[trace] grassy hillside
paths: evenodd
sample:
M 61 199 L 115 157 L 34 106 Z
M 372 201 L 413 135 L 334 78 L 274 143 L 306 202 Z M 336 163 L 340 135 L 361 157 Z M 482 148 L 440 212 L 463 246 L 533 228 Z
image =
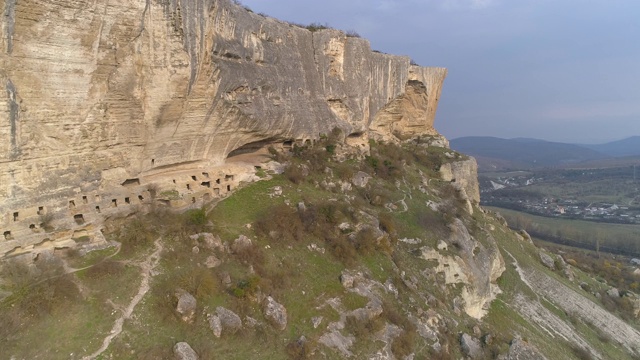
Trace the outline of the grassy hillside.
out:
M 3 356 L 25 359 L 76 359 L 83 358 L 146 359 L 173 358 L 172 346 L 186 340 L 202 359 L 313 359 L 369 358 L 377 353 L 390 358 L 457 359 L 469 354 L 468 345 L 463 346 L 463 333 L 477 343 L 476 358 L 515 357 L 518 351 L 540 352 L 550 359 L 631 358 L 633 332 L 606 313 L 595 312 L 593 319 L 560 301 L 569 293 L 579 298 L 574 302 L 596 305 L 595 298 L 565 276 L 562 269 L 548 269 L 540 263 L 539 249 L 509 230 L 505 223 L 475 206 L 472 214 L 467 212 L 465 199 L 451 183 L 439 180 L 438 169 L 444 162 L 465 158 L 449 150 L 427 146 L 420 138 L 400 146 L 372 142 L 371 155 L 360 158 L 350 153 L 334 133 L 311 148 L 296 148 L 291 155 L 272 152 L 276 160 L 291 163 L 283 174 L 269 174 L 264 180 L 247 185 L 212 207 L 175 214 L 158 207 L 131 219 L 114 220 L 105 232 L 115 246 L 83 256 L 68 250 L 61 259 L 40 257 L 31 269 L 14 260 L 4 263 L 2 288 L 10 294 L 0 304 L 0 347 Z M 447 268 L 436 260 L 425 260 L 424 251 L 435 251 L 443 260 L 463 261 L 470 266 L 488 251 L 499 251 L 507 268 L 497 281 L 502 291 L 481 321 L 465 314 L 462 294 L 467 291 L 463 282 L 446 282 Z M 210 319 L 221 306 L 240 316 L 243 326 L 235 332 L 225 328 L 218 339 L 210 328 Z M 287 325 L 281 331 L 265 312 L 266 296 L 270 296 L 287 309 Z M 177 288 L 186 291 L 197 300 L 195 311 L 188 322 L 177 311 Z M 465 243 L 451 241 L 455 223 L 462 223 L 474 248 L 465 253 Z M 572 269 L 579 280 L 595 286 L 603 286 L 578 269 Z M 599 332 L 587 321 L 603 321 L 617 325 Z M 540 297 L 546 281 L 561 295 Z M 555 321 L 559 329 L 550 329 L 547 321 Z M 531 309 L 544 314 L 535 318 Z

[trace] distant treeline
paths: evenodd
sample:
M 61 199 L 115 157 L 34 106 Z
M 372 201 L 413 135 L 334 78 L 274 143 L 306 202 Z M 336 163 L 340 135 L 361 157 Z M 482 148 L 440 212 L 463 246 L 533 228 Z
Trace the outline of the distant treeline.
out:
M 567 219 L 547 218 L 509 210 L 497 209 L 507 221 L 510 227 L 517 229 L 525 229 L 531 236 L 547 241 L 570 246 L 592 250 L 632 256 L 640 256 L 640 226 L 604 223 L 598 223 Z

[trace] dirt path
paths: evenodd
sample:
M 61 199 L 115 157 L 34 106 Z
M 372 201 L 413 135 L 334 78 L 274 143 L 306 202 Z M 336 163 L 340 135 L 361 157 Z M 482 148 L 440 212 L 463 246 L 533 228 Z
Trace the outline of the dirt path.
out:
M 109 335 L 104 340 L 101 347 L 91 355 L 83 357 L 83 359 L 94 359 L 103 353 L 109 346 L 112 340 L 122 332 L 124 321 L 130 318 L 135 308 L 150 288 L 149 282 L 152 277 L 152 270 L 158 265 L 163 248 L 160 237 L 154 243 L 155 251 L 147 257 L 147 258 L 144 262 L 140 264 L 141 269 L 142 279 L 138 292 L 132 299 L 128 306 L 124 309 L 123 313 L 115 322 Z

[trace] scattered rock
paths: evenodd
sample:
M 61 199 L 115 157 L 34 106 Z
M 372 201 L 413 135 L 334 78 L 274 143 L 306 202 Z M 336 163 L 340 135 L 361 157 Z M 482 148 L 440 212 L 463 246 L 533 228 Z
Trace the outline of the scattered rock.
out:
M 566 266 L 563 270 L 563 273 L 565 277 L 571 281 L 574 281 L 575 279 L 574 273 L 573 272 L 571 268 L 567 267 Z
M 240 235 L 237 239 L 235 239 L 231 248 L 231 250 L 235 253 L 246 249 L 252 246 L 252 242 L 249 238 L 244 235 Z
M 196 299 L 189 293 L 182 289 L 176 289 L 175 295 L 178 299 L 178 303 L 176 307 L 176 310 L 180 316 L 183 321 L 190 323 L 195 319 L 195 315 L 197 303 Z
M 192 253 L 194 254 L 198 254 L 200 251 L 199 247 L 198 246 L 194 246 L 192 249 Z
M 341 284 L 346 288 L 354 288 L 355 276 L 347 272 L 343 272 L 340 277 Z
M 176 360 L 198 360 L 199 358 L 197 354 L 191 347 L 188 343 L 184 342 L 180 342 L 175 345 L 173 349 Z
M 352 184 L 356 186 L 361 188 L 366 186 L 368 182 L 371 178 L 371 176 L 364 172 L 360 171 L 355 174 L 351 180 Z
M 355 341 L 355 337 L 351 336 L 346 337 L 336 330 L 325 334 L 324 334 L 319 338 L 318 342 L 330 348 L 332 348 L 340 352 L 343 356 L 347 357 L 351 357 L 353 354 L 349 349 Z
M 531 237 L 526 230 L 522 229 L 518 231 L 518 233 L 523 239 L 525 241 L 529 243 L 533 244 L 532 238 Z
M 540 354 L 536 348 L 524 341 L 520 339 L 514 339 L 511 344 L 508 353 L 498 357 L 499 360 L 548 360 L 544 356 Z
M 275 196 L 281 196 L 282 194 L 282 187 L 280 186 L 275 186 L 273 189 L 272 194 L 270 195 Z
M 191 239 L 197 242 L 199 241 L 203 241 L 206 248 L 213 249 L 223 250 L 224 248 L 220 239 L 220 238 L 210 233 L 198 233 L 200 234 L 195 234 L 190 236 L 190 240 Z
M 467 356 L 472 359 L 478 359 L 483 358 L 483 353 L 481 345 L 479 341 L 468 334 L 464 333 L 461 337 L 461 346 L 463 353 Z
M 242 323 L 241 319 L 237 314 L 232 311 L 220 306 L 216 308 L 216 313 L 220 320 L 223 330 L 228 333 L 233 334 L 237 332 L 238 330 L 242 328 Z
M 314 328 L 315 329 L 322 323 L 323 319 L 322 315 L 317 317 L 313 317 L 311 320 Z
M 232 281 L 229 273 L 225 271 L 220 274 L 220 279 L 224 286 L 228 288 L 229 287 L 232 285 Z
M 284 330 L 287 325 L 287 312 L 285 307 L 279 303 L 274 300 L 270 295 L 265 300 L 263 309 L 265 318 L 271 322 L 278 330 Z
M 614 298 L 618 298 L 620 297 L 620 293 L 618 289 L 616 288 L 609 288 L 611 289 L 607 290 L 607 295 L 610 297 Z
M 441 251 L 446 251 L 448 249 L 448 245 L 442 240 L 440 240 L 437 245 L 437 249 Z
M 218 338 L 221 336 L 222 330 L 222 326 L 220 318 L 216 315 L 209 315 L 208 318 L 209 326 L 215 336 Z
M 223 262 L 215 256 L 213 255 L 210 256 L 208 256 L 205 262 L 205 266 L 208 268 L 214 268 L 218 266 Z
M 245 319 L 245 323 L 248 327 L 253 328 L 254 328 L 260 325 L 260 322 L 252 317 L 246 316 Z
M 298 205 L 298 210 L 302 212 L 306 211 L 306 206 L 304 202 L 299 202 Z
M 555 263 L 552 257 L 549 255 L 541 251 L 540 251 L 539 255 L 542 263 L 547 267 L 550 269 L 555 270 Z

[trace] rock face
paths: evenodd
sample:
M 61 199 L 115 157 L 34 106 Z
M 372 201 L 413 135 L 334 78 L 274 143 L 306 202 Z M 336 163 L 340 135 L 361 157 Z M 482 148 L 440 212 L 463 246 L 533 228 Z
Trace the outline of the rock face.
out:
M 329 29 L 315 32 L 247 11 L 230 0 L 111 1 L 94 3 L 45 1 L 4 1 L 0 30 L 0 83 L 4 90 L 0 110 L 0 256 L 73 245 L 71 239 L 96 234 L 104 217 L 133 213 L 138 206 L 154 201 L 174 207 L 198 206 L 212 198 L 222 196 L 253 175 L 253 165 L 240 162 L 249 153 L 270 145 L 289 147 L 296 142 L 312 140 L 336 127 L 342 128 L 352 143 L 364 142 L 370 135 L 385 138 L 393 135 L 434 134 L 433 121 L 447 69 L 412 66 L 409 58 L 372 52 L 368 41 Z
M 474 239 L 469 233 L 463 222 L 459 219 L 455 219 L 449 226 L 451 231 L 450 237 L 446 240 L 447 248 L 455 248 L 457 252 L 453 257 L 441 254 L 436 250 L 427 246 L 421 248 L 421 257 L 426 260 L 437 260 L 437 265 L 433 271 L 444 274 L 444 284 L 464 284 L 462 292 L 463 309 L 469 316 L 480 319 L 487 313 L 487 309 L 491 302 L 500 291 L 496 281 L 505 270 L 505 263 L 493 238 L 488 233 L 485 244 Z

